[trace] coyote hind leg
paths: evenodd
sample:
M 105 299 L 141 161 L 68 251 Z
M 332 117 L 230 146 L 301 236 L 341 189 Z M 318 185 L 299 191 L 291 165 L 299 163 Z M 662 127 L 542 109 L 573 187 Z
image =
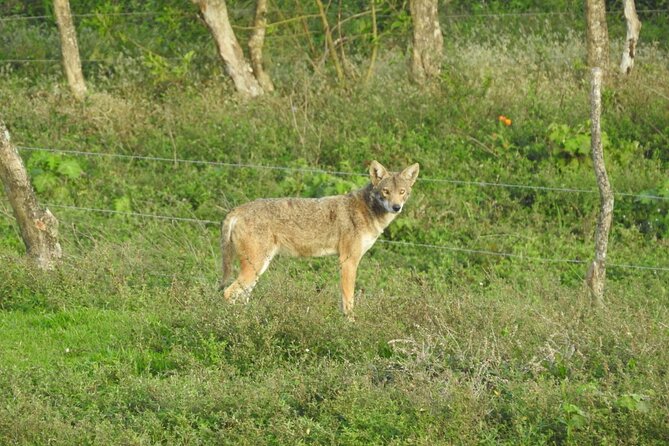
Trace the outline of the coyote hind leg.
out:
M 275 254 L 275 250 L 264 256 L 240 256 L 240 272 L 236 280 L 224 290 L 224 298 L 229 302 L 235 302 L 241 295 L 247 301 L 260 276 L 265 272 Z

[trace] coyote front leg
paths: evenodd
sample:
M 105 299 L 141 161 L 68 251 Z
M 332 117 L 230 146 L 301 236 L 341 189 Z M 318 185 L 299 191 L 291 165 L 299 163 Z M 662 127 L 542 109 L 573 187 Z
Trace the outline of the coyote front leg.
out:
M 342 299 L 341 306 L 342 310 L 349 320 L 353 320 L 354 318 L 353 314 L 354 300 L 355 282 L 358 265 L 362 255 L 348 255 L 346 256 L 340 256 L 341 272 L 341 289 Z

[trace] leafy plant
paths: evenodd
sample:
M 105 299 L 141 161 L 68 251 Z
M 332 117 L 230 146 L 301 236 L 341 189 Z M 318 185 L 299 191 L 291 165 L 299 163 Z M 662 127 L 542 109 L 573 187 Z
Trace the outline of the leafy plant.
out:
M 633 393 L 627 393 L 629 394 L 624 394 L 617 399 L 615 403 L 616 407 L 632 412 L 638 412 L 647 413 L 650 409 L 649 401 L 649 396 Z
M 70 197 L 70 188 L 74 185 L 78 186 L 78 181 L 85 173 L 84 169 L 76 159 L 66 157 L 58 153 L 46 152 L 34 152 L 28 161 L 27 166 L 31 176 L 33 185 L 37 193 L 51 197 L 61 199 L 66 199 Z
M 562 415 L 562 422 L 566 425 L 567 433 L 567 440 L 572 440 L 574 431 L 584 428 L 588 421 L 588 414 L 580 407 L 572 403 L 564 402 L 561 407 Z
M 547 136 L 553 156 L 562 162 L 565 166 L 576 167 L 590 161 L 589 157 L 591 145 L 591 136 L 589 130 L 589 123 L 573 128 L 565 124 L 561 124 L 551 123 L 548 128 L 549 132 Z M 609 145 L 609 140 L 606 133 L 602 131 L 602 144 L 605 150 Z
M 298 171 L 297 174 L 288 175 L 281 180 L 279 186 L 282 195 L 291 196 L 316 197 L 321 197 L 331 195 L 339 195 L 347 193 L 360 187 L 366 183 L 367 179 L 361 176 L 338 176 L 327 173 L 302 173 Z M 293 163 L 293 166 L 297 168 L 307 168 L 306 160 L 300 159 Z M 349 163 L 340 163 L 340 171 L 351 171 Z
M 637 224 L 641 226 L 642 230 L 665 237 L 669 237 L 669 180 L 666 180 L 655 188 L 647 190 L 641 192 L 641 196 L 646 195 L 646 197 L 642 197 L 637 199 L 638 206 L 633 215 Z

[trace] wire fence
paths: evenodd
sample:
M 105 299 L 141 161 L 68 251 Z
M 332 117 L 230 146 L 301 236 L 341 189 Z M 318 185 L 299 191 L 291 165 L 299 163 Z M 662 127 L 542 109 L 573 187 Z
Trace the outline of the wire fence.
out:
M 67 155 L 183 164 L 216 166 L 232 168 L 264 170 L 345 176 L 366 176 L 365 174 L 306 167 L 297 167 L 172 158 L 153 156 L 133 155 L 75 150 L 67 150 L 37 147 L 19 146 L 18 150 L 51 152 Z M 515 253 L 432 244 L 387 240 L 379 240 L 379 242 L 393 246 L 446 251 L 474 255 L 494 256 L 513 259 L 523 262 L 531 262 L 549 264 L 568 264 L 583 265 L 590 262 L 586 260 L 532 256 Z M 87 207 L 50 203 L 47 207 L 72 211 L 124 216 L 128 217 L 204 225 L 219 225 L 219 221 L 195 218 Z M 564 193 L 597 194 L 599 190 L 591 189 L 506 183 L 502 182 L 437 178 L 419 178 L 423 182 L 444 183 L 465 186 L 509 188 Z M 514 17 L 542 17 L 575 15 L 575 11 L 548 11 L 542 12 L 455 14 L 440 15 L 442 19 L 451 20 L 468 18 L 473 20 L 480 19 Z M 174 16 L 195 17 L 195 13 L 172 11 L 168 13 L 164 11 L 130 11 L 126 12 L 72 14 L 76 18 L 115 17 L 145 17 L 170 15 Z M 607 263 L 607 266 L 614 268 L 644 270 L 656 272 L 669 272 L 669 267 L 615 263 Z M 631 192 L 616 192 L 615 196 L 639 199 L 669 200 L 669 197 Z M 13 16 L 0 18 L 0 22 L 43 20 L 53 20 L 52 14 L 35 16 Z M 0 63 L 58 63 L 61 59 L 1 59 Z M 640 14 L 669 14 L 669 9 L 646 9 L 636 11 Z M 365 16 L 372 11 L 364 11 L 341 16 L 343 20 Z M 109 59 L 83 59 L 82 63 L 106 63 Z M 267 24 L 268 27 L 277 26 L 291 21 L 292 19 Z M 234 14 L 241 14 L 254 11 L 251 9 L 230 11 Z M 620 15 L 623 11 L 606 11 L 611 15 Z M 0 215 L 11 218 L 10 212 L 1 211 Z M 392 17 L 392 15 L 377 14 L 377 17 Z M 266 38 L 295 36 L 270 36 Z M 239 29 L 250 29 L 247 27 L 235 27 Z M 660 95 L 668 100 L 667 96 Z
M 541 17 L 582 15 L 579 11 L 569 10 L 571 11 L 538 11 L 493 13 L 454 13 L 440 14 L 440 19 L 460 19 L 464 18 L 479 19 L 514 17 Z M 188 17 L 193 17 L 197 14 L 195 10 L 192 12 L 172 10 L 168 11 L 131 11 L 109 12 L 77 13 L 72 14 L 72 18 L 118 17 L 130 17 L 134 16 L 143 17 L 157 16 Z M 31 16 L 19 15 L 0 17 L 0 22 L 43 20 L 55 20 L 54 15 L 35 15 Z M 343 11 L 342 20 L 371 14 L 372 10 L 361 11 Z M 669 13 L 669 9 L 655 8 L 657 9 L 638 9 L 636 14 L 648 14 Z M 228 10 L 233 15 L 251 14 L 256 11 L 251 8 L 236 8 Z M 320 14 L 309 14 L 295 18 L 297 20 L 304 18 L 320 18 Z M 606 15 L 622 15 L 624 10 L 608 10 Z M 376 17 L 393 17 L 393 14 L 376 13 Z M 275 26 L 277 23 L 268 23 L 267 26 Z
M 378 242 L 393 246 L 399 246 L 417 249 L 427 249 L 462 253 L 472 255 L 478 255 L 508 258 L 526 262 L 549 264 L 562 264 L 585 265 L 591 261 L 581 259 L 559 258 L 542 257 L 515 253 L 480 249 L 467 248 L 437 244 L 411 242 L 380 239 Z M 50 208 L 115 215 L 137 218 L 165 220 L 177 223 L 188 223 L 204 225 L 221 225 L 220 221 L 204 219 L 127 211 L 120 211 L 109 209 L 82 207 L 48 203 L 44 205 Z M 650 271 L 655 272 L 669 272 L 669 267 L 607 262 L 607 267 Z M 9 216 L 7 212 L 2 211 L 2 215 Z
M 37 147 L 17 146 L 20 151 L 40 151 L 78 156 L 113 158 L 127 160 L 133 160 L 216 166 L 234 168 L 242 168 L 272 170 L 291 172 L 309 173 L 364 177 L 366 174 L 302 167 L 274 166 L 239 163 L 146 156 L 44 148 Z M 391 245 L 440 250 L 476 255 L 483 255 L 519 259 L 517 260 L 542 263 L 584 264 L 589 261 L 575 259 L 539 257 L 513 253 L 431 244 L 384 240 L 379 241 Z M 187 217 L 125 211 L 48 203 L 48 207 L 59 209 L 115 215 L 137 218 L 145 218 L 163 220 L 182 223 L 191 223 L 203 225 L 219 225 L 220 221 Z M 565 193 L 597 193 L 597 190 L 517 184 L 477 181 L 455 180 L 439 178 L 422 178 L 421 181 L 430 182 L 435 182 L 474 186 L 516 188 Z M 607 265 L 615 268 L 645 270 L 660 272 L 669 272 L 669 267 L 630 264 L 610 263 Z M 667 200 L 669 197 L 629 193 L 617 193 L 621 196 Z M 10 215 L 4 212 L 5 217 Z
M 181 164 L 204 165 L 233 168 L 237 168 L 318 174 L 326 174 L 340 176 L 347 176 L 366 177 L 367 175 L 362 173 L 330 170 L 306 167 L 298 167 L 225 162 L 219 161 L 198 160 L 137 155 L 60 149 L 25 146 L 16 146 L 20 151 L 38 151 L 76 156 L 114 158 L 128 160 L 135 160 Z M 552 192 L 596 194 L 600 192 L 596 189 L 590 189 L 506 183 L 501 182 L 439 178 L 419 178 L 419 181 L 430 183 L 441 183 L 465 186 L 492 187 Z M 629 192 L 614 192 L 615 196 L 642 199 L 669 201 L 669 196 L 658 195 Z
M 495 18 L 522 17 L 544 17 L 579 16 L 583 13 L 571 10 L 569 11 L 539 11 L 495 13 L 467 13 L 441 14 L 440 18 L 444 20 L 461 20 L 466 18 L 475 20 Z M 193 18 L 197 17 L 196 11 L 184 11 L 170 10 L 168 11 L 130 11 L 85 13 L 71 14 L 75 18 L 83 19 L 90 18 L 115 17 L 174 17 Z M 60 58 L 42 58 L 34 59 L 13 57 L 15 58 L 0 59 L 0 63 L 23 64 L 54 64 L 62 62 Z M 297 17 L 283 18 L 275 22 L 271 22 L 266 25 L 268 29 L 307 19 L 320 19 L 320 14 L 305 14 Z M 366 17 L 372 14 L 372 9 L 360 11 L 345 11 L 338 16 L 338 26 L 353 19 Z M 34 15 L 32 16 L 12 16 L 0 18 L 0 23 L 18 21 L 53 20 L 53 15 Z M 311 32 L 302 32 L 284 35 L 269 33 L 264 36 L 266 40 L 277 40 L 292 39 L 311 36 Z M 84 58 L 80 63 L 87 64 L 113 64 L 113 58 L 92 58 L 88 59 Z M 346 33 L 346 40 L 354 40 L 362 38 L 376 38 L 376 34 L 370 32 L 356 34 Z M 669 9 L 638 9 L 636 14 L 669 14 Z M 254 8 L 239 8 L 229 10 L 233 16 L 248 13 L 254 14 Z M 397 17 L 397 14 L 389 14 L 375 13 L 378 19 Z M 253 27 L 232 24 L 232 28 L 238 30 L 253 30 Z M 606 11 L 610 15 L 619 15 L 624 14 L 622 10 Z M 162 57 L 166 60 L 183 60 L 179 57 Z

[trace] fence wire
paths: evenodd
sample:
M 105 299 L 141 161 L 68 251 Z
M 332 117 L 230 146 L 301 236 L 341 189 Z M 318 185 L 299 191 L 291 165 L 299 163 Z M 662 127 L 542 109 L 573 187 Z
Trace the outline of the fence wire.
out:
M 20 151 L 38 151 L 77 156 L 115 158 L 120 159 L 175 163 L 180 164 L 206 165 L 223 167 L 292 172 L 346 176 L 366 177 L 367 175 L 362 173 L 328 170 L 316 168 L 267 165 L 201 160 L 197 160 L 112 153 L 71 150 L 24 146 L 16 146 Z M 467 186 L 492 187 L 535 190 L 551 192 L 599 194 L 598 189 L 589 189 L 532 185 L 485 181 L 438 178 L 418 178 L 419 181 L 431 183 L 442 183 Z M 614 192 L 615 196 L 643 199 L 669 200 L 667 196 L 626 192 Z
M 68 150 L 20 146 L 19 149 L 25 151 L 43 151 L 78 156 L 101 157 L 134 160 L 240 168 L 349 176 L 366 176 L 365 174 L 303 167 L 276 166 L 173 158 Z M 587 260 L 560 258 L 549 258 L 504 252 L 422 243 L 386 240 L 378 240 L 384 244 L 414 248 L 441 250 L 469 254 L 501 257 L 541 263 L 588 264 Z M 219 225 L 220 221 L 194 218 L 76 206 L 51 203 L 46 206 L 51 208 L 111 215 L 119 215 L 136 218 L 144 218 L 205 225 Z M 587 189 L 529 185 L 483 181 L 436 178 L 420 178 L 420 181 L 484 187 L 497 187 L 569 193 L 598 193 L 597 189 Z M 539 12 L 456 14 L 441 15 L 442 19 L 480 19 L 514 17 L 530 17 L 574 15 L 575 11 L 547 11 Z M 91 13 L 73 14 L 74 18 L 106 17 L 159 16 L 166 12 L 142 11 L 129 11 L 110 13 Z M 658 272 L 668 272 L 669 267 L 613 263 L 608 263 L 607 266 L 616 268 L 646 270 Z M 12 16 L 0 18 L 0 22 L 54 19 L 52 15 L 37 15 L 35 16 Z M 615 192 L 616 196 L 644 199 L 669 200 L 669 197 L 627 192 Z M 60 59 L 3 59 L 0 63 L 45 63 L 60 62 Z M 669 13 L 669 9 L 646 9 L 637 11 L 638 14 Z M 188 17 L 196 15 L 174 11 L 170 15 Z M 83 63 L 105 63 L 104 59 L 87 59 Z M 252 9 L 230 11 L 234 14 L 253 12 Z M 10 213 L 3 210 L 0 214 L 7 218 L 13 218 Z M 606 11 L 610 15 L 620 15 L 623 11 Z M 391 15 L 377 14 L 377 17 L 391 17 Z M 277 25 L 270 23 L 268 27 Z
M 497 251 L 459 247 L 435 244 L 388 240 L 380 239 L 379 242 L 385 244 L 420 249 L 426 249 L 458 252 L 466 254 L 491 256 L 516 259 L 522 261 L 549 264 L 569 264 L 584 265 L 591 262 L 587 260 L 563 258 L 552 258 Z M 46 207 L 86 212 L 93 212 L 139 218 L 147 218 L 171 221 L 181 223 L 191 223 L 203 225 L 220 225 L 220 221 L 203 219 L 126 211 L 55 204 L 49 203 Z M 623 269 L 632 269 L 659 272 L 669 272 L 669 267 L 616 263 L 607 262 L 607 267 Z
M 446 19 L 457 19 L 468 18 L 477 19 L 515 17 L 532 17 L 582 15 L 583 13 L 579 11 L 531 11 L 527 12 L 485 13 L 465 13 L 441 14 L 439 18 Z M 109 12 L 77 13 L 72 14 L 72 18 L 109 17 L 126 17 L 139 16 L 143 17 L 152 16 L 194 17 L 198 12 L 176 11 L 131 11 Z M 35 15 L 31 16 L 19 15 L 15 15 L 0 18 L 0 22 L 43 20 L 55 20 L 54 15 Z M 644 9 L 636 10 L 637 14 L 646 14 L 669 13 L 669 9 L 655 8 L 657 9 Z M 237 15 L 253 13 L 256 11 L 251 8 L 228 9 L 230 15 Z M 346 11 L 342 17 L 343 19 L 347 19 L 365 14 L 371 14 L 371 10 L 366 10 L 359 12 Z M 607 15 L 620 15 L 624 14 L 624 10 L 611 10 L 606 12 Z M 394 17 L 395 15 L 389 14 L 377 13 L 376 17 Z M 320 15 L 312 14 L 309 16 L 320 17 Z M 274 26 L 272 22 L 266 26 Z

